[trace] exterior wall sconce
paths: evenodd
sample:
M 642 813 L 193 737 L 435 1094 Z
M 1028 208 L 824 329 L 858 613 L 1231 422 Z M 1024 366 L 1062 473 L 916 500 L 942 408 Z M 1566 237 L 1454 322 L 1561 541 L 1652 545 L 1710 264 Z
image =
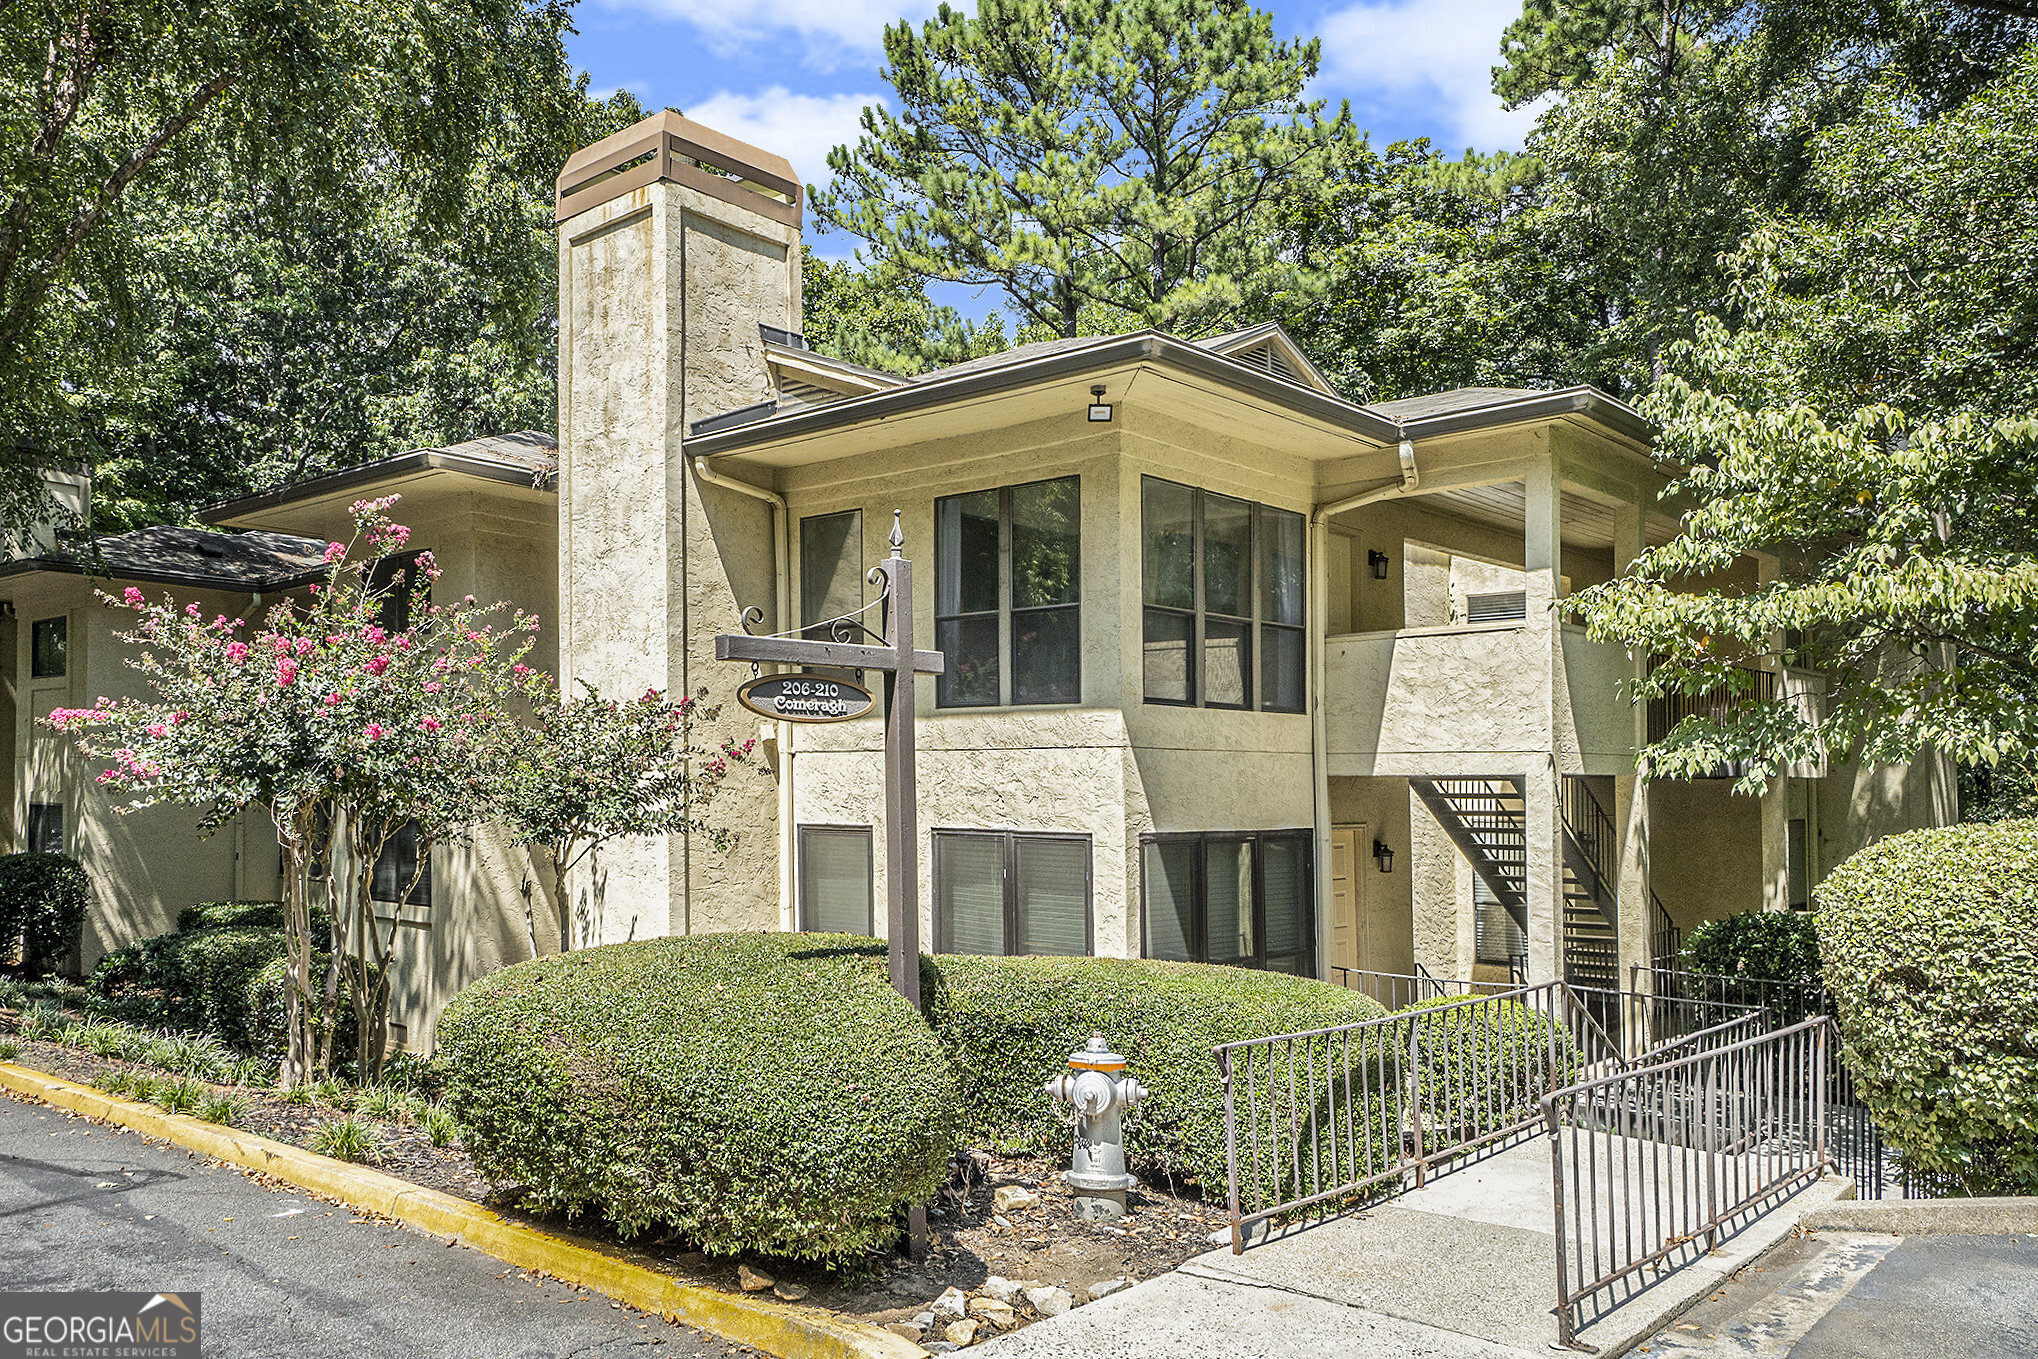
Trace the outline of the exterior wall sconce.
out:
M 1113 406 L 1103 400 L 1107 388 L 1101 383 L 1090 388 L 1093 400 L 1087 409 L 1087 420 L 1094 423 L 1109 422 L 1113 419 Z
M 1388 578 L 1390 562 L 1390 557 L 1385 553 L 1376 549 L 1368 549 L 1368 562 L 1373 578 L 1377 580 L 1384 580 Z
M 1379 871 L 1384 874 L 1391 873 L 1393 864 L 1394 852 L 1384 841 L 1376 839 L 1372 847 L 1372 853 L 1377 863 Z

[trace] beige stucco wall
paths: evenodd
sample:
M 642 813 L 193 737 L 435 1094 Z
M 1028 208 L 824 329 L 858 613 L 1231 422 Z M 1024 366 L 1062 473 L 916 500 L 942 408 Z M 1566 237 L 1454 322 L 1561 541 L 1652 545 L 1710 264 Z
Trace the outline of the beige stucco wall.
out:
M 650 686 L 682 694 L 711 690 L 699 735 L 708 745 L 755 736 L 757 724 L 732 703 L 715 702 L 732 678 L 712 657 L 714 635 L 738 630 L 741 609 L 755 604 L 774 628 L 772 512 L 757 500 L 697 481 L 682 448 L 688 421 L 767 399 L 772 391 L 757 324 L 799 328 L 798 230 L 680 185 L 662 181 L 582 213 L 560 227 L 560 572 L 562 678 L 632 695 Z M 606 848 L 581 874 L 574 891 L 585 895 L 590 942 L 717 929 L 770 927 L 780 921 L 776 795 L 747 774 L 742 793 L 720 801 L 717 818 L 736 836 L 732 849 L 719 852 L 685 837 L 624 842 Z

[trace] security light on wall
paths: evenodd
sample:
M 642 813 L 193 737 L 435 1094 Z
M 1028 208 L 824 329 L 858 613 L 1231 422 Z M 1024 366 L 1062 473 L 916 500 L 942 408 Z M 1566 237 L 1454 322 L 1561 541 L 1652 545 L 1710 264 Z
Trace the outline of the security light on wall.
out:
M 1092 402 L 1087 409 L 1087 417 L 1090 422 L 1110 422 L 1113 417 L 1113 406 L 1103 400 L 1107 389 L 1102 383 L 1091 387 Z
M 1373 578 L 1377 580 L 1384 580 L 1388 578 L 1390 562 L 1390 557 L 1385 553 L 1376 549 L 1370 549 L 1368 553 L 1368 562 Z
M 1383 841 L 1375 839 L 1372 848 L 1372 853 L 1377 863 L 1380 872 L 1384 874 L 1391 873 L 1392 869 L 1394 854 L 1393 850 Z

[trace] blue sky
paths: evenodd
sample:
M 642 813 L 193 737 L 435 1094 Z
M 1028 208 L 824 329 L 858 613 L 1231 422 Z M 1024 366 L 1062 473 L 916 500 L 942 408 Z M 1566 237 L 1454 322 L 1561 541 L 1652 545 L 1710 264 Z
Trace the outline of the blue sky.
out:
M 626 87 L 652 109 L 673 105 L 712 127 L 788 157 L 807 182 L 825 182 L 827 149 L 855 139 L 860 109 L 884 100 L 889 88 L 880 77 L 882 28 L 901 17 L 924 19 L 935 7 L 929 0 L 580 0 L 568 51 L 599 93 Z M 1259 0 L 1284 36 L 1319 36 L 1324 40 L 1323 69 L 1313 93 L 1332 101 L 1349 99 L 1357 122 L 1381 142 L 1426 135 L 1444 150 L 1518 148 L 1531 119 L 1502 109 L 1488 87 L 1501 33 L 1521 9 L 1521 0 Z M 810 236 L 810 243 L 825 255 L 847 255 L 856 242 L 840 236 Z M 975 301 L 943 289 L 941 299 L 977 315 L 996 305 L 994 296 Z

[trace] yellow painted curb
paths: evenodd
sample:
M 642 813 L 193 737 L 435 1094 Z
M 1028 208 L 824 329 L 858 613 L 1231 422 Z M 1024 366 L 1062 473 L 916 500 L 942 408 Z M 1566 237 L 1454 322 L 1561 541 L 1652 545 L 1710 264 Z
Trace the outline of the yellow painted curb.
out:
M 537 1271 L 783 1359 L 928 1359 L 926 1350 L 888 1331 L 820 1308 L 781 1304 L 689 1283 L 586 1242 L 509 1221 L 482 1206 L 360 1166 L 311 1153 L 294 1146 L 121 1098 L 23 1066 L 0 1062 L 0 1088 L 165 1140 L 221 1161 L 262 1172 L 443 1237 L 452 1238 L 520 1268 Z

